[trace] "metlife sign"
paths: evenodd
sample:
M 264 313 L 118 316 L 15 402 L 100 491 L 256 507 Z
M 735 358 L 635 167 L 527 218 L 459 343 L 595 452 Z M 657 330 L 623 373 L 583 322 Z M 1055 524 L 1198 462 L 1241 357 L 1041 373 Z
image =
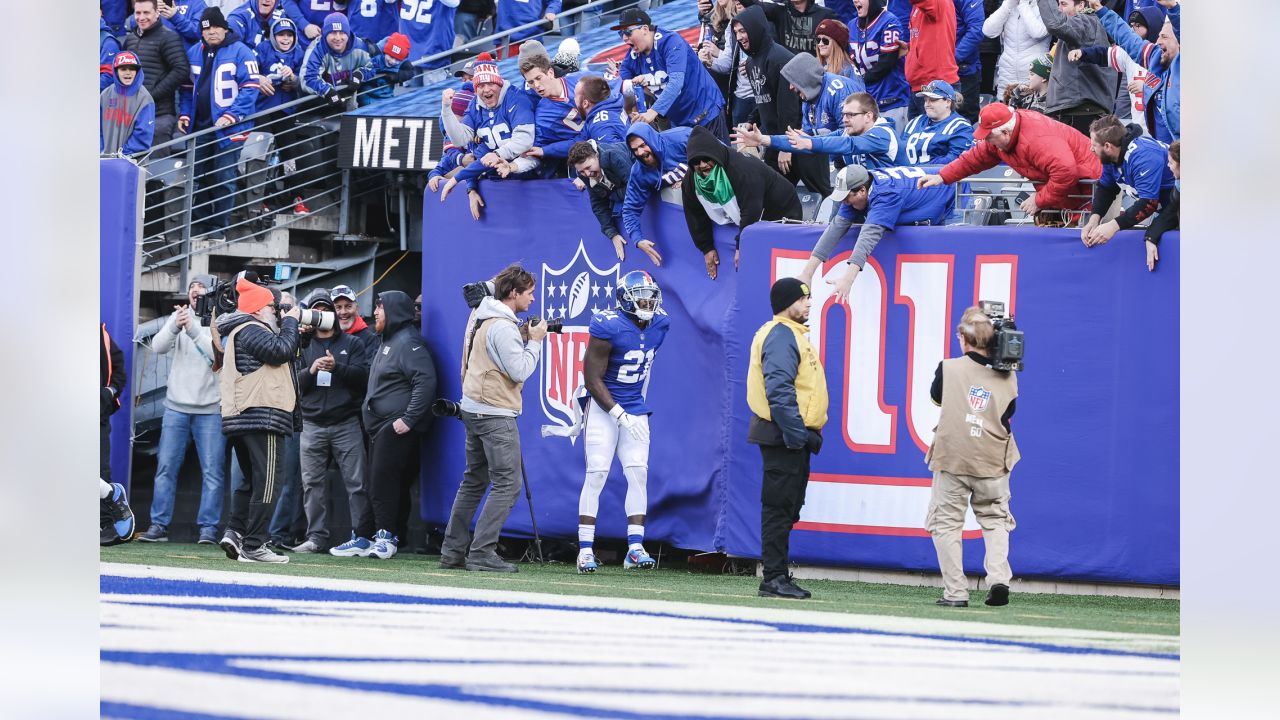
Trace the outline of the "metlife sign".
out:
M 346 169 L 363 169 L 411 172 L 426 172 L 434 168 L 441 157 L 445 141 L 438 118 L 359 116 L 346 115 L 342 118 L 339 149 L 339 167 Z

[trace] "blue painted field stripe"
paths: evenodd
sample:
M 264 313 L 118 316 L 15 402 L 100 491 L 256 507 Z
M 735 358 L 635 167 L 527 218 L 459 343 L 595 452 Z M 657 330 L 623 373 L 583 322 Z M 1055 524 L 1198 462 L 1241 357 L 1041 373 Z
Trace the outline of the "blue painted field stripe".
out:
M 737 624 L 771 629 L 779 632 L 845 634 L 922 639 L 1017 648 L 1053 653 L 1179 660 L 1179 654 L 1134 651 L 1106 648 L 1071 647 L 1031 641 L 827 626 L 809 624 L 691 615 L 671 612 L 626 610 L 611 608 L 457 598 L 434 598 L 379 592 L 348 591 L 309 587 L 274 586 L 102 575 L 100 579 L 100 593 L 105 594 L 134 595 L 170 595 L 192 597 L 367 603 L 385 603 L 461 607 L 487 607 L 593 613 Z

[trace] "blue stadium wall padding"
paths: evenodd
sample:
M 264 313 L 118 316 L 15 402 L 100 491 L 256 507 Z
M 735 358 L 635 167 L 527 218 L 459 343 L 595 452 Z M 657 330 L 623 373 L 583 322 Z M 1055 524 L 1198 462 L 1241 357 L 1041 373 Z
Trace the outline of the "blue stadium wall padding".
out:
M 121 408 L 111 418 L 111 467 L 114 481 L 129 485 L 131 461 L 131 442 L 133 395 L 133 342 L 137 290 L 134 285 L 137 266 L 142 192 L 141 170 L 130 161 L 122 159 L 102 159 L 100 163 L 100 318 L 123 353 L 128 378 L 121 398 Z
M 811 334 L 823 357 L 832 401 L 824 448 L 814 460 L 806 505 L 792 539 L 791 558 L 805 564 L 936 571 L 932 542 L 923 528 L 931 475 L 923 460 L 938 415 L 927 392 L 939 359 L 960 354 L 953 330 L 964 309 L 980 299 L 1004 300 L 1029 338 L 1014 429 L 1024 459 L 1013 472 L 1011 563 L 1019 576 L 1175 585 L 1179 584 L 1178 235 L 1166 235 L 1157 272 L 1147 273 L 1140 232 L 1123 232 L 1103 247 L 1084 248 L 1076 231 L 1029 228 L 902 228 L 882 242 L 857 282 L 851 307 L 834 303 L 826 277 L 843 272 L 852 237 L 815 277 Z M 745 380 L 752 334 L 770 317 L 768 291 L 773 278 L 798 272 L 822 227 L 760 223 L 743 233 L 741 271 L 733 271 L 733 231 L 717 228 L 721 277 L 711 282 L 678 207 L 653 200 L 642 221 L 665 260 L 659 269 L 631 246 L 621 264 L 600 232 L 586 198 L 566 181 L 486 182 L 484 220 L 472 221 L 462 192 L 441 203 L 430 193 L 425 198 L 423 248 L 424 327 L 441 376 L 441 396 L 460 397 L 460 356 L 468 312 L 459 292 L 463 282 L 487 278 L 517 259 L 539 280 L 534 311 L 565 313 L 566 332 L 544 343 L 542 363 L 525 387 L 520 436 L 542 535 L 574 539 L 584 462 L 581 442 L 540 437 L 540 425 L 565 423 L 567 396 L 579 383 L 590 313 L 612 303 L 608 290 L 629 269 L 649 269 L 660 284 L 672 328 L 654 363 L 648 394 L 653 410 L 647 536 L 688 548 L 759 557 L 759 449 L 746 443 Z M 429 522 L 444 523 L 464 468 L 462 425 L 443 419 L 428 437 L 422 509 Z M 616 463 L 601 501 L 599 535 L 622 538 L 625 482 Z M 965 569 L 982 572 L 980 532 L 971 516 L 966 524 Z M 531 533 L 529 511 L 522 496 L 505 527 L 513 536 Z

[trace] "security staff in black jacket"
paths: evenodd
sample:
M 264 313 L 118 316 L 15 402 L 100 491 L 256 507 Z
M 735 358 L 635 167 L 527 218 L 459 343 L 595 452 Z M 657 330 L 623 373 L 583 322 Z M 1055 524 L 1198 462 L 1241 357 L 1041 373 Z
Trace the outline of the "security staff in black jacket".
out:
M 745 228 L 761 220 L 802 219 L 802 209 L 794 187 L 787 179 L 758 159 L 733 151 L 705 128 L 695 127 L 690 134 L 686 154 L 691 171 L 682 184 L 683 207 L 688 229 L 695 245 L 704 255 L 708 276 L 715 280 L 720 259 L 713 243 L 713 225 L 735 224 L 739 229 L 735 241 L 734 268 L 738 268 L 741 233 Z
M 316 327 L 312 340 L 302 352 L 297 372 L 303 427 L 299 442 L 303 501 L 307 522 L 307 540 L 294 548 L 294 552 L 307 553 L 321 552 L 328 547 L 330 535 L 327 525 L 327 471 L 331 460 L 337 465 L 347 491 L 353 532 L 366 539 L 371 538 L 373 519 L 364 481 L 367 455 L 361 422 L 361 409 L 368 382 L 369 361 L 360 339 L 341 330 L 336 324 L 328 330 Z M 317 288 L 303 300 L 310 310 L 334 312 L 334 303 L 327 290 Z
M 375 307 L 375 329 L 381 338 L 370 367 L 367 394 L 363 408 L 364 425 L 369 438 L 368 465 L 366 488 L 371 497 L 376 533 L 368 556 L 388 559 L 396 554 L 400 540 L 394 531 L 401 525 L 401 509 L 407 507 L 422 433 L 429 428 L 432 418 L 428 408 L 436 396 L 437 382 L 435 366 L 417 326 L 413 324 L 414 310 L 412 299 L 402 291 L 385 291 L 378 295 Z
M 763 8 L 758 5 L 747 8 L 736 16 L 732 24 L 738 44 L 747 57 L 747 76 L 755 96 L 760 130 L 767 134 L 784 134 L 788 128 L 802 128 L 802 106 L 800 98 L 782 74 L 782 69 L 795 55 L 774 41 L 774 30 L 766 18 Z M 828 154 L 803 154 L 781 153 L 771 148 L 765 152 L 764 161 L 793 183 L 802 182 L 811 191 L 825 196 L 831 193 L 829 158 Z

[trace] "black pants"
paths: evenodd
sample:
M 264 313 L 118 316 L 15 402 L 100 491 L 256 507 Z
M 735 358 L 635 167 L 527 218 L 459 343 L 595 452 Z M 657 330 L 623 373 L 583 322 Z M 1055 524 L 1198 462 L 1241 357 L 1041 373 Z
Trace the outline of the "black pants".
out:
M 251 550 L 260 547 L 268 538 L 268 527 L 279 492 L 283 489 L 286 439 L 283 434 L 264 432 L 230 436 L 228 440 L 246 481 L 233 489 L 232 513 L 227 527 L 243 535 L 243 547 Z
M 980 110 L 980 88 L 982 75 L 980 71 L 967 75 L 959 76 L 959 84 L 957 88 L 963 97 L 963 105 L 956 110 L 972 124 L 977 124 Z
M 764 157 L 765 163 L 785 176 L 788 180 L 794 184 L 802 182 L 809 191 L 824 196 L 830 195 L 832 191 L 830 166 L 829 168 L 830 156 L 826 154 L 812 154 L 792 153 L 790 172 L 782 173 L 777 164 L 778 151 L 770 147 L 766 152 Z
M 1090 102 L 1079 106 L 1051 113 L 1050 117 L 1074 128 L 1079 131 L 1087 137 L 1090 135 L 1089 127 L 1094 120 L 1111 112 Z
M 110 455 L 110 422 L 109 417 L 102 417 L 100 425 L 100 478 L 108 483 L 112 482 Z
M 408 504 L 410 488 L 416 477 L 415 472 L 418 465 L 419 435 L 412 431 L 402 435 L 396 433 L 392 423 L 388 422 L 370 437 L 368 457 L 366 490 L 370 498 L 372 507 L 372 526 L 357 528 L 357 535 L 371 538 L 374 530 L 386 530 L 393 533 L 403 532 L 401 509 Z M 407 538 L 398 535 L 402 541 Z
M 799 519 L 804 502 L 810 468 L 810 455 L 806 449 L 792 450 L 782 446 L 771 446 L 761 445 L 763 468 L 761 527 L 761 553 L 763 565 L 763 580 L 767 581 L 775 577 L 786 575 L 789 555 L 789 537 L 793 526 Z

